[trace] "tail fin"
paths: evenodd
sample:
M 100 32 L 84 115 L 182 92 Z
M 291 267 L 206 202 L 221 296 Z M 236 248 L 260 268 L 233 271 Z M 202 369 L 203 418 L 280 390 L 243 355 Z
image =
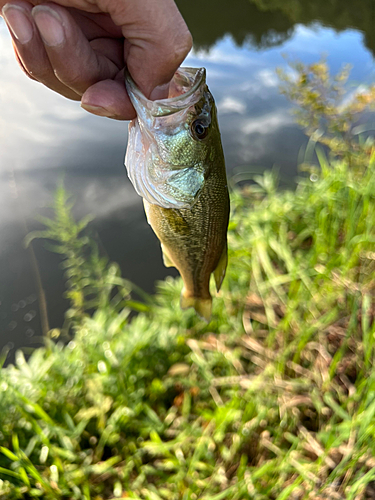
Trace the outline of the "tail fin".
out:
M 206 321 L 209 322 L 211 318 L 212 304 L 212 298 L 204 299 L 196 297 L 186 296 L 183 291 L 181 295 L 180 302 L 181 309 L 186 309 L 190 307 L 193 307 L 199 316 Z

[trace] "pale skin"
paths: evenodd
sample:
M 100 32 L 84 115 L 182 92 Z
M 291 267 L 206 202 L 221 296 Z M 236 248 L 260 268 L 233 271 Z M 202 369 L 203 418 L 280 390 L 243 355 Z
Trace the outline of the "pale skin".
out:
M 94 114 L 127 121 L 136 115 L 125 89 L 124 80 L 124 70 L 126 66 L 137 84 L 146 96 L 152 99 L 164 97 L 170 80 L 191 49 L 192 41 L 190 33 L 173 0 L 57 0 L 53 3 L 42 0 L 0 0 L 0 10 L 11 34 L 16 58 L 26 75 L 67 98 L 80 101 L 83 108 Z

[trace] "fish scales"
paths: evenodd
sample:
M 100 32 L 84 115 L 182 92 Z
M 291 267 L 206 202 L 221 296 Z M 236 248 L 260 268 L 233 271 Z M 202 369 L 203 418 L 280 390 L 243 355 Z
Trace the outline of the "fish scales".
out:
M 127 90 L 139 117 L 130 124 L 128 149 L 125 161 L 129 176 L 138 193 L 142 196 L 148 221 L 161 243 L 165 265 L 177 267 L 182 277 L 184 286 L 181 298 L 181 308 L 194 307 L 198 314 L 209 321 L 211 314 L 211 297 L 209 287 L 210 277 L 213 272 L 218 291 L 224 278 L 227 261 L 227 229 L 229 217 L 229 200 L 224 159 L 214 101 L 205 83 L 205 69 L 180 68 L 172 82 L 172 92 L 176 97 L 150 102 L 140 92 L 129 77 L 127 81 Z

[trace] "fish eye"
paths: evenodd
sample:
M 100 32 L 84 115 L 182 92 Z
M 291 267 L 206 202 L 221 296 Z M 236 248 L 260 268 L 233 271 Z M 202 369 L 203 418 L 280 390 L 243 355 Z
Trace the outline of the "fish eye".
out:
M 191 125 L 191 131 L 194 138 L 197 139 L 201 140 L 205 138 L 207 136 L 209 128 L 207 124 L 201 120 L 200 119 L 196 119 Z

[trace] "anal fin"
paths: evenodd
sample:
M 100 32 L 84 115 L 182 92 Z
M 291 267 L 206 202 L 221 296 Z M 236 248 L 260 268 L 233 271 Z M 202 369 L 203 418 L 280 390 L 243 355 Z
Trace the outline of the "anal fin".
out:
M 165 248 L 163 244 L 161 244 L 162 254 L 163 260 L 163 264 L 164 262 L 165 267 L 175 267 L 174 263 L 172 261 L 168 255 Z
M 217 291 L 219 291 L 221 287 L 223 280 L 225 276 L 228 260 L 227 253 L 227 243 L 226 243 L 217 266 L 213 273 L 214 275 L 215 282 Z

